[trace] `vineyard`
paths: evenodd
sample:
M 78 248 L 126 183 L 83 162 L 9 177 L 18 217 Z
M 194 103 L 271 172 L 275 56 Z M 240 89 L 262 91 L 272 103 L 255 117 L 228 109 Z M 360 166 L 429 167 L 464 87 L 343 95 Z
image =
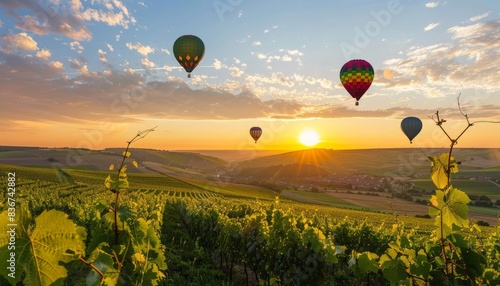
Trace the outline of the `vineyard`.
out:
M 17 272 L 27 271 L 14 281 L 24 280 L 25 285 L 95 285 L 100 283 L 110 285 L 160 285 L 419 285 L 439 285 L 448 278 L 441 270 L 445 262 L 440 261 L 439 246 L 440 239 L 432 220 L 308 204 L 278 198 L 272 191 L 251 186 L 195 180 L 188 181 L 161 175 L 132 174 L 128 178 L 130 184 L 127 190 L 120 193 L 121 203 L 119 215 L 123 221 L 134 220 L 142 223 L 146 233 L 154 231 L 145 245 L 139 246 L 130 258 L 131 266 L 127 275 L 116 275 L 117 263 L 100 252 L 96 255 L 94 238 L 98 236 L 95 230 L 112 204 L 113 194 L 105 192 L 104 179 L 110 172 L 67 170 L 74 183 L 61 183 L 55 170 L 1 165 L 2 182 L 8 181 L 6 174 L 16 173 L 16 218 L 27 216 L 19 211 L 26 205 L 30 217 L 39 218 L 49 214 L 48 210 L 56 210 L 60 220 L 66 213 L 69 228 L 78 230 L 81 246 L 73 236 L 73 246 L 65 246 L 73 251 L 73 257 L 51 261 L 56 265 L 31 265 L 28 258 L 43 260 L 34 253 L 27 257 L 18 257 Z M 472 226 L 452 235 L 459 251 L 458 259 L 452 271 L 455 283 L 462 285 L 497 285 L 500 278 L 500 229 Z M 6 226 L 7 193 L 3 191 L 1 199 L 2 227 Z M 6 256 L 1 254 L 3 285 L 13 280 L 4 273 Z M 7 253 L 6 237 L 1 237 L 2 253 Z M 52 268 L 64 266 L 63 274 L 51 273 Z M 40 272 L 42 278 L 32 277 L 28 271 Z M 59 249 L 61 256 L 69 256 L 66 249 Z M 129 221 L 132 232 L 139 225 Z M 102 278 L 95 274 L 96 269 L 104 273 Z M 125 269 L 126 259 L 121 260 Z

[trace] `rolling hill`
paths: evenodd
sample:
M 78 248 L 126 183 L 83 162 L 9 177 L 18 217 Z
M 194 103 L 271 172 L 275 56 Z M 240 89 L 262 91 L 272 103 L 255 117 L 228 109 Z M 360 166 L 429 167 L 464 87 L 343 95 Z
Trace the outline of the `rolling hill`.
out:
M 306 178 L 311 177 L 328 175 L 330 173 L 322 168 L 312 164 L 304 163 L 306 164 L 293 163 L 293 164 L 262 167 L 256 167 L 243 169 L 239 171 L 236 175 L 238 176 L 260 178 L 258 179 L 267 179 L 281 177 Z
M 438 148 L 409 148 L 407 149 L 374 149 L 350 150 L 313 149 L 289 152 L 242 161 L 237 163 L 237 168 L 242 169 L 294 164 L 312 164 L 322 168 L 331 173 L 362 173 L 383 176 L 389 176 L 406 178 L 415 177 L 428 177 L 430 166 L 430 162 L 427 156 L 436 156 L 449 150 Z M 500 165 L 500 149 L 485 149 L 466 148 L 462 149 L 455 149 L 453 155 L 459 161 L 461 161 L 460 171 L 466 175 L 467 171 L 474 175 L 477 171 L 494 169 Z

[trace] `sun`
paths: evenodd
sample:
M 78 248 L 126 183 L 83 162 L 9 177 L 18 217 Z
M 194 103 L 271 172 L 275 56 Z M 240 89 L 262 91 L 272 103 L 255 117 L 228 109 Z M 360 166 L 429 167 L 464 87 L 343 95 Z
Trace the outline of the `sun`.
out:
M 312 147 L 319 143 L 319 136 L 316 131 L 312 130 L 305 130 L 300 134 L 299 139 L 300 143 L 306 146 Z

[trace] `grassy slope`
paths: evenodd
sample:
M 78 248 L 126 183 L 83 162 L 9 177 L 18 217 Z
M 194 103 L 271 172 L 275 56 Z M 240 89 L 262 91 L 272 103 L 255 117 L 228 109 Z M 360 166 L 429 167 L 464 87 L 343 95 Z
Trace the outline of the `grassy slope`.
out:
M 469 195 L 485 195 L 489 197 L 494 201 L 500 198 L 500 186 L 496 185 L 490 181 L 484 180 L 455 179 L 452 180 L 452 185 L 457 188 L 465 192 Z M 436 187 L 430 179 L 415 179 L 410 182 L 414 183 L 416 188 L 428 190 L 435 190 Z
M 131 189 L 169 190 L 174 189 L 178 191 L 186 193 L 197 192 L 204 193 L 208 191 L 222 196 L 227 199 L 236 198 L 244 198 L 242 199 L 273 201 L 279 194 L 262 187 L 240 184 L 189 179 L 180 179 L 173 177 L 159 175 L 145 174 L 129 174 L 129 180 L 131 185 Z M 340 219 L 346 216 L 352 217 L 356 219 L 364 219 L 370 217 L 369 212 L 338 208 L 331 206 L 337 204 L 352 207 L 349 203 L 331 198 L 326 199 L 323 194 L 318 194 L 294 192 L 294 198 L 286 198 L 286 196 L 281 196 L 281 201 L 295 208 L 302 208 L 305 210 L 315 208 L 324 212 L 331 212 L 331 215 Z M 23 178 L 36 179 L 46 181 L 57 182 L 57 177 L 55 171 L 50 169 L 44 168 L 23 167 L 4 165 L 0 165 L 0 173 L 5 174 L 8 172 L 16 172 L 16 178 L 21 181 Z M 81 183 L 104 189 L 104 179 L 109 174 L 115 174 L 113 172 L 72 170 L 66 170 L 72 176 L 75 181 Z M 376 214 L 381 219 L 393 221 L 392 215 Z M 324 199 L 330 206 L 323 204 L 313 204 L 313 200 L 319 200 Z M 19 189 L 20 194 L 23 189 Z
M 448 151 L 445 149 L 430 149 L 412 148 L 410 149 L 381 149 L 347 150 L 315 149 L 289 152 L 271 156 L 262 157 L 237 163 L 240 168 L 264 167 L 283 164 L 304 163 L 316 164 L 332 172 L 338 172 L 347 173 L 351 172 L 372 174 L 377 175 L 390 175 L 394 176 L 399 175 L 413 175 L 418 174 L 427 176 L 429 172 L 430 162 L 426 156 L 437 155 Z M 488 172 L 496 170 L 500 165 L 500 149 L 455 149 L 454 156 L 457 160 L 462 161 L 461 171 L 472 170 L 477 172 L 484 169 Z

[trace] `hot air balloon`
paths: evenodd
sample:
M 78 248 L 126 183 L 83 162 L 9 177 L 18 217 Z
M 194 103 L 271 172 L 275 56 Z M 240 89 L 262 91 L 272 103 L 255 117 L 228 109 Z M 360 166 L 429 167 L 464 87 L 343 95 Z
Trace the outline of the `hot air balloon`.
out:
M 188 78 L 192 77 L 190 74 L 203 58 L 205 49 L 204 44 L 202 40 L 196 36 L 192 35 L 183 35 L 177 39 L 174 43 L 173 48 L 173 52 L 176 59 L 179 63 L 188 73 Z
M 359 59 L 355 59 L 349 61 L 342 66 L 340 73 L 340 80 L 344 87 L 349 93 L 352 97 L 356 99 L 356 105 L 359 105 L 359 100 L 369 88 L 374 78 L 374 72 L 373 68 L 370 63 L 364 60 Z
M 255 140 L 255 143 L 257 143 L 257 141 L 260 137 L 262 133 L 262 129 L 259 127 L 253 127 L 250 129 L 250 133 L 251 137 Z
M 418 135 L 422 128 L 422 122 L 419 118 L 415 117 L 407 117 L 402 120 L 401 124 L 401 128 L 404 133 L 408 138 L 410 141 L 412 144 L 412 140 Z

